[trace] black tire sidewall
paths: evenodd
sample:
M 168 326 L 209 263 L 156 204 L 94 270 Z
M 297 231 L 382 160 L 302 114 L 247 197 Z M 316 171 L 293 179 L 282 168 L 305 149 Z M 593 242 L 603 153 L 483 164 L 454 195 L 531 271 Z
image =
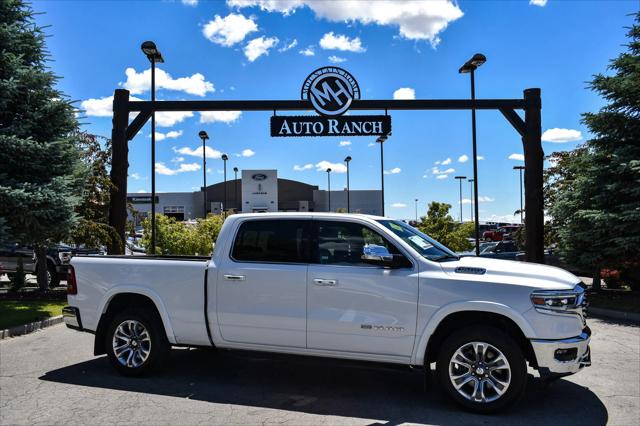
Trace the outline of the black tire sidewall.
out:
M 143 376 L 158 368 L 164 363 L 170 347 L 166 337 L 165 331 L 160 319 L 154 314 L 144 310 L 139 311 L 127 311 L 116 314 L 110 322 L 105 338 L 105 347 L 109 361 L 118 372 L 124 375 L 134 377 Z M 123 321 L 132 320 L 139 321 L 147 330 L 150 336 L 151 342 L 151 348 L 149 356 L 143 364 L 135 368 L 123 366 L 118 360 L 113 350 L 112 340 L 116 329 Z
M 56 270 L 55 266 L 48 263 L 47 268 L 50 275 L 50 279 L 47 285 L 51 288 L 58 286 L 60 283 L 60 278 Z
M 440 385 L 444 388 L 452 399 L 466 409 L 474 412 L 488 414 L 501 410 L 518 401 L 524 392 L 527 380 L 527 371 L 525 359 L 520 348 L 513 338 L 497 328 L 486 326 L 478 326 L 466 328 L 454 333 L 442 343 L 437 360 L 437 373 Z M 449 362 L 456 350 L 465 344 L 474 341 L 479 341 L 488 343 L 499 349 L 508 360 L 511 371 L 511 382 L 505 394 L 497 400 L 489 403 L 479 403 L 468 400 L 458 393 L 449 377 Z

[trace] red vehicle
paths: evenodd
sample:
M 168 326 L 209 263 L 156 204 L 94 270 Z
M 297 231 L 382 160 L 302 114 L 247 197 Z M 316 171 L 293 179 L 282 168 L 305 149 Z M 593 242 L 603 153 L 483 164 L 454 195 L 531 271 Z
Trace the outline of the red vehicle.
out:
M 482 236 L 484 241 L 501 241 L 505 239 L 511 239 L 512 234 L 519 230 L 521 226 L 519 225 L 507 225 L 509 226 L 504 226 L 496 229 L 490 230 L 485 231 Z

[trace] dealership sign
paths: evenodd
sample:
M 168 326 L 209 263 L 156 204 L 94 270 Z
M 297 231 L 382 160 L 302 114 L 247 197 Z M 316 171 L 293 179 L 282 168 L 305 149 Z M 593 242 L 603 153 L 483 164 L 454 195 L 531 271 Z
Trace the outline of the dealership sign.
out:
M 387 115 L 345 115 L 354 100 L 360 99 L 360 89 L 354 77 L 344 69 L 337 67 L 323 67 L 310 74 L 304 82 L 301 93 L 301 98 L 310 102 L 320 116 L 271 116 L 271 137 L 337 136 L 376 136 L 389 134 L 391 130 L 391 118 Z

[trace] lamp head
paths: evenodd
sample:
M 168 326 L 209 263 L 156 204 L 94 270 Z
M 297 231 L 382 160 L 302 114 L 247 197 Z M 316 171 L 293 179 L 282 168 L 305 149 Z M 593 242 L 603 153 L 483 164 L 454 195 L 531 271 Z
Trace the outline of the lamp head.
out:
M 228 156 L 226 154 L 222 154 L 221 158 L 223 161 L 227 161 L 228 160 Z
M 237 173 L 239 171 L 238 167 L 234 167 L 233 170 L 233 171 Z
M 146 41 L 142 43 L 141 48 L 143 52 L 151 62 L 161 63 L 165 62 L 161 54 L 157 48 L 155 43 L 152 41 Z
M 464 176 L 455 176 L 455 179 L 465 179 L 468 177 Z
M 333 170 L 331 168 L 327 168 L 326 171 L 328 173 L 329 173 Z
M 203 130 L 198 133 L 199 137 L 204 140 L 208 140 L 209 138 L 209 137 L 206 131 Z
M 352 159 L 352 157 L 350 156 L 348 156 L 343 160 L 347 163 L 349 163 Z

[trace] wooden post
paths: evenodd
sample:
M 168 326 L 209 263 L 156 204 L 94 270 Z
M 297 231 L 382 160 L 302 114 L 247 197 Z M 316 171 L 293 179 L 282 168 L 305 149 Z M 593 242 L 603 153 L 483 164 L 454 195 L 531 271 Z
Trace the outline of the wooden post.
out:
M 113 105 L 112 134 L 111 138 L 112 148 L 112 160 L 110 176 L 113 185 L 110 194 L 109 224 L 114 227 L 118 235 L 121 237 L 122 241 L 114 241 L 108 248 L 109 254 L 124 254 L 125 229 L 127 216 L 126 203 L 127 186 L 128 164 L 128 142 L 126 134 L 128 123 L 128 113 L 129 91 L 122 89 L 116 89 L 114 95 Z
M 524 134 L 522 138 L 524 153 L 525 174 L 524 178 L 525 184 L 525 219 L 526 249 L 525 258 L 526 262 L 544 263 L 544 206 L 543 183 L 543 168 L 544 154 L 541 142 L 541 92 L 539 88 L 524 89 L 525 113 Z

